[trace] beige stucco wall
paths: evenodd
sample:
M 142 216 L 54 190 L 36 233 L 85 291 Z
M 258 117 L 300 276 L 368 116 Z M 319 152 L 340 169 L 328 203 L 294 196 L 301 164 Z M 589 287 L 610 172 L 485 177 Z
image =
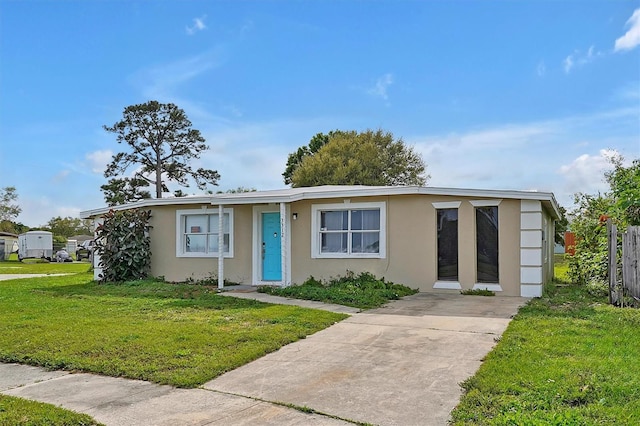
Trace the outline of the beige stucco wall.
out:
M 151 272 L 153 276 L 162 276 L 169 281 L 184 281 L 188 279 L 199 279 L 217 277 L 218 265 L 218 257 L 196 258 L 176 257 L 176 210 L 183 210 L 192 209 L 197 213 L 203 210 L 201 206 L 185 205 L 181 206 L 165 206 L 152 208 L 152 216 L 150 223 L 153 227 L 150 233 L 151 239 L 152 265 Z M 234 252 L 232 258 L 225 258 L 224 267 L 224 275 L 226 279 L 237 282 L 246 283 L 251 283 L 252 217 L 252 206 L 230 206 L 233 208 L 234 220 L 233 233 L 234 237 Z M 209 205 L 202 206 L 217 212 L 217 208 Z
M 290 220 L 291 250 L 291 283 L 301 283 L 310 276 L 324 279 L 344 274 L 349 270 L 357 273 L 367 271 L 391 281 L 405 284 L 423 291 L 458 291 L 454 290 L 433 290 L 437 275 L 437 247 L 436 210 L 431 203 L 459 201 L 459 281 L 462 289 L 471 289 L 476 282 L 475 208 L 469 201 L 480 199 L 449 196 L 402 195 L 397 196 L 352 198 L 349 202 L 385 202 L 387 238 L 385 259 L 311 259 L 311 213 L 313 204 L 345 203 L 343 199 L 308 200 L 291 203 L 288 216 L 297 215 L 297 220 Z M 190 278 L 199 279 L 217 276 L 218 259 L 214 257 L 202 258 L 176 257 L 176 210 L 192 209 L 198 213 L 202 207 L 214 210 L 218 208 L 208 205 L 179 205 L 152 208 L 151 226 L 152 275 L 163 276 L 170 281 L 183 281 Z M 499 204 L 499 272 L 502 295 L 520 296 L 520 200 L 502 199 Z M 224 259 L 224 276 L 230 281 L 252 284 L 253 234 L 253 207 L 248 205 L 225 206 L 234 210 L 233 235 L 234 249 L 233 257 Z
M 460 201 L 459 214 L 459 281 L 463 289 L 472 289 L 476 281 L 475 208 L 470 202 L 475 199 L 461 197 L 431 196 L 393 196 L 389 197 L 366 197 L 349 200 L 354 204 L 358 202 L 386 202 L 387 208 L 386 222 L 387 230 L 387 257 L 382 259 L 311 259 L 311 213 L 313 204 L 343 203 L 342 198 L 316 201 L 307 200 L 292 204 L 290 212 L 298 214 L 298 219 L 292 222 L 292 282 L 300 283 L 310 276 L 324 279 L 343 274 L 348 270 L 358 273 L 367 271 L 392 281 L 405 284 L 423 291 L 443 291 L 432 289 L 437 277 L 437 247 L 436 210 L 431 203 Z M 502 200 L 499 204 L 499 266 L 500 284 L 504 295 L 519 296 L 520 252 L 520 205 L 519 200 Z

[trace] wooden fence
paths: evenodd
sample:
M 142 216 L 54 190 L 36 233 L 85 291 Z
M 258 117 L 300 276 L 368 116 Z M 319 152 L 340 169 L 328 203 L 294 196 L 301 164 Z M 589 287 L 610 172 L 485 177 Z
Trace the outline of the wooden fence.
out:
M 619 234 L 615 225 L 608 219 L 607 223 L 609 255 L 609 293 L 610 303 L 622 306 L 625 304 L 625 296 L 629 297 L 636 305 L 640 303 L 640 227 L 636 226 L 629 226 L 625 232 L 621 233 L 621 239 L 618 238 Z M 620 253 L 620 259 L 621 263 L 617 260 Z

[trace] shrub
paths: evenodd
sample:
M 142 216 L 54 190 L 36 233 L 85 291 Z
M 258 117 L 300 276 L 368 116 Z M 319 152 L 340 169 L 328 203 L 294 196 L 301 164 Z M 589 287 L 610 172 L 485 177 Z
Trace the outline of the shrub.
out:
M 365 309 L 382 306 L 390 300 L 396 300 L 404 296 L 417 293 L 418 291 L 402 285 L 387 281 L 383 278 L 378 279 L 373 274 L 366 272 L 356 275 L 351 271 L 347 271 L 345 276 L 333 278 L 326 282 L 317 279 L 311 276 L 302 284 L 283 288 L 271 287 L 260 287 L 258 291 L 275 295 L 295 298 L 333 303 Z
M 149 231 L 151 227 L 148 223 L 152 212 L 137 209 L 118 211 L 110 210 L 104 217 L 104 222 L 97 227 L 96 249 L 101 258 L 98 266 L 102 267 L 101 282 L 120 282 L 144 279 L 149 275 L 151 257 Z

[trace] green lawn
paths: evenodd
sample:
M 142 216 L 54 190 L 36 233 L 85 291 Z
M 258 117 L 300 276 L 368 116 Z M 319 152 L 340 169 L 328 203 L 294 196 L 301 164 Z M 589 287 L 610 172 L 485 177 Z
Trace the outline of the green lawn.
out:
M 344 319 L 345 315 L 297 307 L 267 304 L 217 295 L 214 288 L 200 285 L 180 285 L 149 281 L 115 285 L 98 285 L 87 272 L 75 275 L 0 281 L 0 361 L 30 364 L 55 369 L 77 370 L 146 380 L 183 387 L 194 387 L 237 367 Z M 62 263 L 59 267 L 74 266 Z
M 462 384 L 467 393 L 452 414 L 455 425 L 640 425 L 640 375 L 637 370 L 640 363 L 640 310 L 609 307 L 605 300 L 592 297 L 580 286 L 562 284 L 549 286 L 544 297 L 530 301 L 512 321 L 498 344 L 488 356 L 476 375 Z
M 554 254 L 554 274 L 557 281 L 568 283 L 570 280 L 568 273 L 569 266 L 568 263 L 568 255 L 562 254 Z
M 53 405 L 2 395 L 0 395 L 0 426 L 95 426 L 101 425 L 89 416 L 84 414 L 79 414 Z
M 65 273 L 74 274 L 88 271 L 90 267 L 89 263 L 76 262 L 70 263 L 65 263 L 49 262 L 33 259 L 26 259 L 22 262 L 17 261 L 0 261 L 0 274 L 54 274 Z

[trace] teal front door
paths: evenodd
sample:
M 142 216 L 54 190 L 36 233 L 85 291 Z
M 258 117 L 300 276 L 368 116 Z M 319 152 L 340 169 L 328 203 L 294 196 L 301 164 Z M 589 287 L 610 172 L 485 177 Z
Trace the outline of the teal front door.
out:
M 262 280 L 267 281 L 278 281 L 282 280 L 281 255 L 280 214 L 276 212 L 262 213 Z

